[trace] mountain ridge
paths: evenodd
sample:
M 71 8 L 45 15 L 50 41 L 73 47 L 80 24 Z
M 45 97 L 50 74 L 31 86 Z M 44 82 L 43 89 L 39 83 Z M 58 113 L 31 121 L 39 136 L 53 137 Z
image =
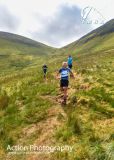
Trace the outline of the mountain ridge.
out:
M 57 50 L 68 47 L 70 45 L 75 44 L 73 43 L 77 44 L 81 42 L 81 43 L 85 43 L 94 38 L 97 36 L 103 36 L 107 34 L 113 33 L 114 31 L 114 19 L 111 19 L 111 20 L 107 22 L 103 25 L 95 29 L 83 36 L 77 40 L 70 43 L 60 48 L 55 48 L 57 47 L 50 46 L 41 42 L 39 42 L 30 38 L 20 35 L 8 32 L 0 31 L 0 38 L 2 38 L 6 40 L 10 40 L 14 42 L 22 43 L 26 45 L 37 47 L 47 47 L 55 49 L 59 49 Z
M 111 42 L 108 47 L 109 48 L 113 48 L 113 43 L 112 43 L 114 36 L 114 19 L 113 19 L 109 21 L 105 23 L 105 24 L 90 32 L 79 39 L 67 45 L 60 49 L 68 51 L 72 50 L 71 51 L 78 49 L 76 50 L 79 50 L 81 52 L 90 51 L 94 49 L 92 48 L 98 48 L 98 46 L 102 44 L 103 46 L 106 42 L 108 43 Z M 107 44 L 104 46 L 107 47 L 105 46 L 109 44 Z
M 54 48 L 54 47 L 49 46 L 40 42 L 39 42 L 27 37 L 13 33 L 8 32 L 0 31 L 0 38 L 6 39 L 7 40 L 11 40 L 15 42 L 23 43 L 27 45 L 31 45 L 37 47 L 41 45 L 41 46 L 45 46 L 49 47 Z

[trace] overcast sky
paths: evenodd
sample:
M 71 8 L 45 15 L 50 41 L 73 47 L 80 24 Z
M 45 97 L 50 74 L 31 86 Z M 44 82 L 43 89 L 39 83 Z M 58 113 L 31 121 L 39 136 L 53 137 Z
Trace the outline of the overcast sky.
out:
M 0 30 L 3 31 L 14 33 L 28 37 L 35 40 L 39 41 L 48 45 L 56 47 L 60 47 L 72 42 L 76 40 L 87 33 L 113 18 L 114 18 L 114 11 L 113 13 L 114 1 L 112 0 L 105 1 L 103 0 L 6 0 L 0 0 Z

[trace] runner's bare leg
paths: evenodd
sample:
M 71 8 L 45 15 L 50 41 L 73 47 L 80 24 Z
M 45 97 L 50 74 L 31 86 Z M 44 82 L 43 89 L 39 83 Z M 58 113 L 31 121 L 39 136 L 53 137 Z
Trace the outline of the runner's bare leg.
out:
M 64 98 L 64 103 L 66 104 L 67 97 L 67 93 L 68 87 L 63 87 L 64 91 L 63 89 L 64 95 L 63 100 Z

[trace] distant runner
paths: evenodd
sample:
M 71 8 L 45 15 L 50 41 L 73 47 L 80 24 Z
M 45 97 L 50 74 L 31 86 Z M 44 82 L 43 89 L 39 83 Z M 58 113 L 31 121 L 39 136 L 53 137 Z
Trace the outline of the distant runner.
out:
M 68 60 L 68 66 L 71 70 L 72 68 L 72 66 L 73 60 L 71 55 L 69 55 Z
M 45 63 L 42 67 L 44 75 L 44 80 L 46 78 L 47 70 L 48 68 L 46 64 Z
M 60 80 L 60 84 L 61 92 L 62 90 L 64 94 L 63 99 L 63 100 L 62 104 L 66 104 L 67 97 L 67 93 L 69 82 L 69 72 L 70 74 L 74 79 L 74 76 L 70 68 L 68 68 L 68 63 L 67 62 L 63 62 L 62 65 L 62 67 L 57 74 L 57 79 L 60 73 L 61 77 Z

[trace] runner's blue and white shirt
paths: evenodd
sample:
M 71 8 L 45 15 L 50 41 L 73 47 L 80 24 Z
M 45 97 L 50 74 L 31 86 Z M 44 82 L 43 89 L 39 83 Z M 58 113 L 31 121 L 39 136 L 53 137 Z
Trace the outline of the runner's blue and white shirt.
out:
M 61 68 L 59 71 L 59 72 L 61 75 L 61 80 L 68 80 L 69 74 L 71 72 L 70 68 Z

